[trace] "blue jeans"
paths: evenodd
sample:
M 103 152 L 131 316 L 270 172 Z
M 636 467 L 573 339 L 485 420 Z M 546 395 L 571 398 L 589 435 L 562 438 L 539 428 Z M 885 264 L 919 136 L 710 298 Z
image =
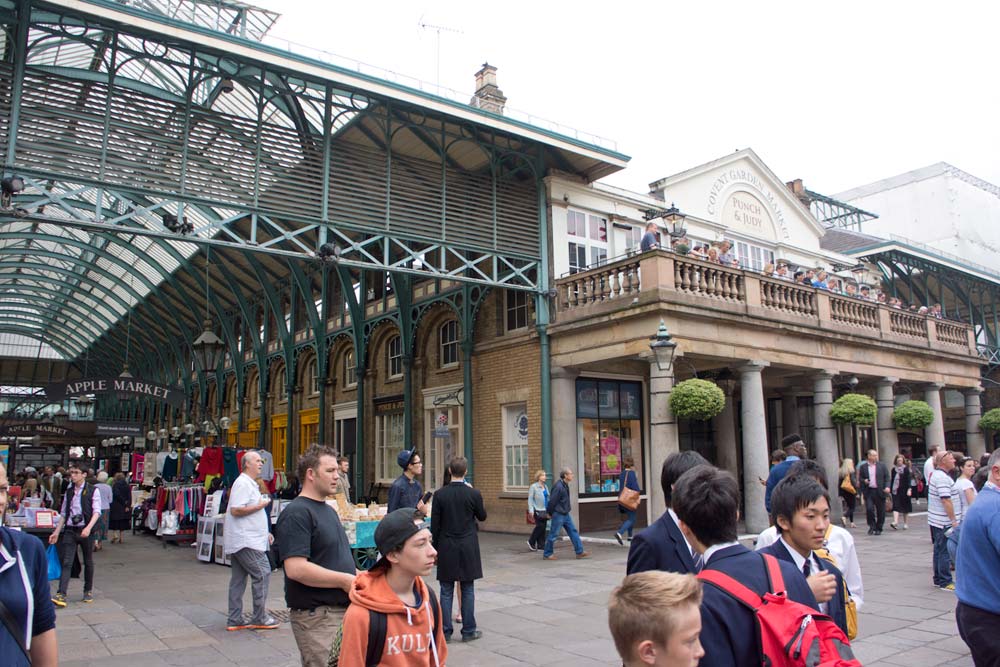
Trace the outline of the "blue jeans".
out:
M 951 534 L 947 536 L 947 541 L 946 541 L 950 562 L 957 566 L 957 552 L 961 530 L 961 526 L 954 528 Z
M 933 526 L 929 526 L 933 544 L 933 581 L 936 586 L 944 586 L 953 582 L 950 571 L 950 561 L 947 544 L 948 538 L 946 535 L 947 528 L 940 528 Z
M 477 629 L 475 615 L 474 581 L 460 581 L 461 596 L 462 636 L 465 637 L 473 635 Z M 451 581 L 440 581 L 440 602 L 443 624 L 443 633 L 446 639 L 450 639 L 453 631 L 452 613 L 455 582 Z
M 551 518 L 550 528 L 543 552 L 543 557 L 549 557 L 553 555 L 554 543 L 560 532 L 564 527 L 572 543 L 575 551 L 578 555 L 583 553 L 584 549 L 577 530 L 570 514 L 554 513 Z
M 633 528 L 636 521 L 636 510 L 629 510 L 625 512 L 625 520 L 616 533 L 623 536 L 627 535 L 631 539 L 633 532 Z

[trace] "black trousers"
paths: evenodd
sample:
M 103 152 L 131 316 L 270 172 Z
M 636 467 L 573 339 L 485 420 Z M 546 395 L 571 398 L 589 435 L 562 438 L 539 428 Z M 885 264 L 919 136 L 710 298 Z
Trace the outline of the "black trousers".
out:
M 540 519 L 537 511 L 535 514 L 535 526 L 529 538 L 528 542 L 532 545 L 538 548 L 542 548 L 544 546 L 546 534 L 546 527 L 549 519 Z
M 976 667 L 1000 667 L 1000 616 L 959 602 L 956 609 L 956 619 L 961 638 L 969 646 L 974 663 Z
M 94 572 L 93 553 L 93 536 L 83 538 L 80 530 L 66 527 L 59 538 L 59 548 L 62 571 L 58 592 L 65 595 L 68 590 L 72 569 L 78 546 L 82 550 L 83 556 L 84 582 L 84 592 L 91 592 L 93 587 Z
M 867 523 L 869 528 L 877 531 L 882 531 L 885 519 L 885 498 L 881 490 L 867 487 L 864 490 L 866 506 L 866 513 Z

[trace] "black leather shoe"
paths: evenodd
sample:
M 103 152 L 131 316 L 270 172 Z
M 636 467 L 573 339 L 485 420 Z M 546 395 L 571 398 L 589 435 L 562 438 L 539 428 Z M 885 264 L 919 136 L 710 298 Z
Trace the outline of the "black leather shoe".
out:
M 875 530 L 871 528 L 869 528 L 867 534 L 869 535 L 873 535 L 875 534 Z
M 482 637 L 483 635 L 482 631 L 477 630 L 472 633 L 467 635 L 462 635 L 462 641 L 464 642 L 473 641 L 478 639 Z

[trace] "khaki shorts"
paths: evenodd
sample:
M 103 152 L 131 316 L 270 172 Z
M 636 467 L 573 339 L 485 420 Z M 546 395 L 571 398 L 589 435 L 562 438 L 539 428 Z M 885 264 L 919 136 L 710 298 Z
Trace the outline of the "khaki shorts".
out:
M 337 632 L 342 623 L 347 607 L 322 606 L 312 610 L 290 610 L 290 620 L 294 637 L 300 652 L 302 667 L 327 667 L 329 654 Z

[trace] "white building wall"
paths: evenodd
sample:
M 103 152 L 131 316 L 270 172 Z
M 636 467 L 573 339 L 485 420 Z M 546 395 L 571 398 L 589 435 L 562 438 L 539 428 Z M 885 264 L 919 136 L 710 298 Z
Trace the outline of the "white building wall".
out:
M 953 254 L 968 262 L 995 268 L 1000 254 L 1000 189 L 944 163 L 834 195 L 838 199 L 879 215 L 878 219 L 865 222 L 861 228 L 864 233 L 885 237 L 895 236 L 925 244 L 943 252 Z

